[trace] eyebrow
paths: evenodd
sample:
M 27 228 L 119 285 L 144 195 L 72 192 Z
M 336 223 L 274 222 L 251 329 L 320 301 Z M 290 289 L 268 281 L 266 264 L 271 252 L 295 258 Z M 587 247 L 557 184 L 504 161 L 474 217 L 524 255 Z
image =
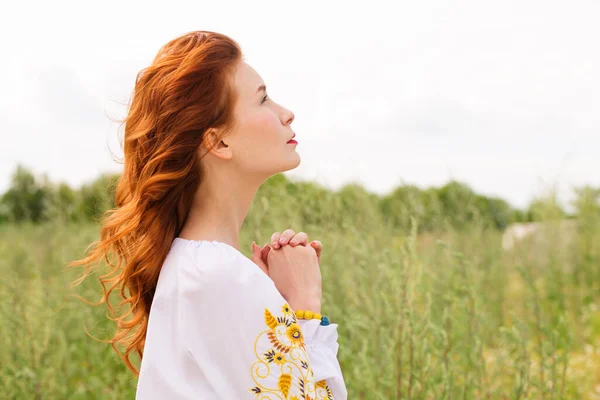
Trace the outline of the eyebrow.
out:
M 264 92 L 266 92 L 266 86 L 264 85 L 260 85 L 262 86 L 259 86 L 256 93 L 260 92 L 262 90 Z

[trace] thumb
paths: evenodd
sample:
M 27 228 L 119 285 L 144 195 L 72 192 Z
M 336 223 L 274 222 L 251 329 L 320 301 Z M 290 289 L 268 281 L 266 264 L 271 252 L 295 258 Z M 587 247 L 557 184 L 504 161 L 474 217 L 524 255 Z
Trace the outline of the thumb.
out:
M 263 261 L 267 267 L 268 270 L 268 256 L 269 252 L 271 249 L 268 243 L 262 248 L 261 252 L 261 256 Z
M 263 261 L 261 248 L 254 242 L 252 244 L 252 254 L 251 259 L 254 263 L 258 265 L 261 270 L 266 274 L 269 275 L 268 268 L 265 262 Z
M 321 264 L 321 260 L 322 246 L 321 242 L 317 240 L 318 241 L 312 241 L 310 244 L 310 245 L 315 251 L 317 255 L 319 265 Z

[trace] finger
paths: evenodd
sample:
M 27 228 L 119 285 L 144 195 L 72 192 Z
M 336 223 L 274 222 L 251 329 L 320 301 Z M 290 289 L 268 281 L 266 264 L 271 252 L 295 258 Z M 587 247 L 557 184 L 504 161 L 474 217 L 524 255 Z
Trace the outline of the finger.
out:
M 322 244 L 320 241 L 316 240 L 317 241 L 312 241 L 310 244 L 313 249 L 315 249 L 315 251 L 317 255 L 319 263 L 320 266 L 320 261 L 322 250 Z
M 267 266 L 268 269 L 268 254 L 271 248 L 270 247 L 268 243 L 262 248 L 261 252 L 261 256 L 264 262 Z
M 275 249 L 279 248 L 279 240 L 281 236 L 281 232 L 276 232 L 272 234 L 271 239 L 271 246 Z
M 264 261 L 261 256 L 261 248 L 253 242 L 252 245 L 252 253 L 251 260 L 268 276 L 269 276 L 268 267 L 266 263 Z
M 295 232 L 291 229 L 286 229 L 282 234 L 280 238 L 279 239 L 279 243 L 280 245 L 284 245 L 288 243 L 288 242 L 295 234 Z
M 300 232 L 290 239 L 289 244 L 293 246 L 300 245 L 306 246 L 308 243 L 308 238 L 306 233 L 304 232 Z

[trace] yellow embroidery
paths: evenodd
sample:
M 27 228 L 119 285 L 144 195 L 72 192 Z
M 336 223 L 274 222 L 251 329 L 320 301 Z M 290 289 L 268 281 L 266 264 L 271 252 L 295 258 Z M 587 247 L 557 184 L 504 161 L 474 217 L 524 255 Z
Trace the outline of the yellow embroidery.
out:
M 279 386 L 278 384 L 279 389 L 284 396 L 284 398 L 287 398 L 291 385 L 292 380 L 292 376 L 288 374 L 281 374 L 279 380 Z
M 315 383 L 313 372 L 308 357 L 302 333 L 295 314 L 288 304 L 284 304 L 281 308 L 281 316 L 274 316 L 269 309 L 265 308 L 264 314 L 265 324 L 268 329 L 259 334 L 254 344 L 254 351 L 258 360 L 251 366 L 251 374 L 256 385 L 249 390 L 255 394 L 257 399 L 308 400 L 333 400 L 333 393 L 324 380 Z M 259 354 L 259 349 L 268 349 L 263 354 Z
M 287 316 L 291 315 L 292 313 L 290 306 L 288 304 L 284 304 L 282 307 L 282 313 Z

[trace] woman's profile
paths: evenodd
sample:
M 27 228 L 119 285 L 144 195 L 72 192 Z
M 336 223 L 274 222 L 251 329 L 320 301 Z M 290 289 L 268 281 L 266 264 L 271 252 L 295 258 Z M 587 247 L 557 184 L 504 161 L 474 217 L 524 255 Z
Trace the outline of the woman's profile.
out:
M 123 171 L 115 191 L 116 208 L 108 211 L 102 219 L 101 236 L 84 259 L 71 262 L 71 266 L 86 265 L 79 283 L 90 273 L 89 262 L 106 260 L 112 271 L 100 277 L 104 299 L 118 328 L 110 343 L 138 379 L 136 398 L 142 400 L 165 399 L 347 399 L 347 392 L 338 359 L 337 326 L 321 315 L 320 243 L 308 245 L 305 233 L 296 234 L 290 229 L 274 233 L 271 239 L 280 244 L 253 247 L 252 260 L 239 251 L 239 232 L 258 188 L 272 175 L 298 167 L 300 160 L 291 124 L 295 115 L 269 97 L 264 80 L 244 59 L 238 43 L 221 33 L 195 30 L 165 43 L 149 66 L 138 73 L 125 124 Z M 119 314 L 108 300 L 116 294 L 126 310 Z M 142 360 L 138 371 L 131 361 L 135 354 Z M 287 243 L 292 236 L 300 243 Z M 122 353 L 116 345 L 125 346 Z

